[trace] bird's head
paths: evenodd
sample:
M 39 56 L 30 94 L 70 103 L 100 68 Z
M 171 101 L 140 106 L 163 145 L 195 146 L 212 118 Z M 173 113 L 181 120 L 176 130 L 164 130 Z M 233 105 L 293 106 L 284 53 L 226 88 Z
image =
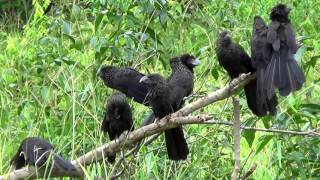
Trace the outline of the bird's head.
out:
M 179 57 L 172 58 L 170 61 L 171 68 L 174 69 L 175 67 L 179 67 L 180 64 L 184 64 L 186 66 L 191 70 L 196 66 L 200 65 L 201 62 L 198 60 L 200 59 L 198 59 L 193 56 L 189 54 L 185 54 Z
M 107 85 L 110 80 L 110 78 L 113 73 L 113 70 L 116 68 L 113 66 L 105 66 L 107 65 L 100 67 L 97 72 L 96 75 L 102 79 L 106 85 Z
M 262 18 L 259 16 L 255 16 L 254 19 L 253 28 L 256 29 L 260 29 L 266 27 L 266 25 Z
M 275 20 L 281 22 L 285 22 L 289 21 L 289 20 L 288 16 L 291 10 L 291 8 L 289 8 L 284 4 L 280 4 L 276 5 L 276 6 L 272 8 L 270 15 L 270 19 L 274 21 Z
M 165 83 L 165 79 L 159 74 L 151 74 L 144 76 L 138 81 L 143 84 L 148 88 L 153 88 L 161 84 L 164 84 Z
M 185 54 L 180 57 L 181 62 L 190 68 L 194 68 L 196 66 L 200 65 L 200 63 L 201 63 L 199 59 L 195 58 L 193 55 Z
M 115 67 L 111 66 L 103 65 L 105 66 L 101 66 L 98 70 L 96 75 L 100 77 L 101 78 L 105 77 L 106 75 L 110 73 L 110 70 L 111 72 L 114 68 Z
M 218 44 L 225 46 L 229 45 L 232 41 L 232 38 L 230 32 L 226 31 L 222 31 L 224 32 L 219 33 L 218 38 L 217 40 Z

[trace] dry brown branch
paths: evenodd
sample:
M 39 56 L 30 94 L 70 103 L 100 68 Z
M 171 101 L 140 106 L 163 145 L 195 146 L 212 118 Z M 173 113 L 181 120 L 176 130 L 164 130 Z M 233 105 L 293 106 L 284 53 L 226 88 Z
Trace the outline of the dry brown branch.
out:
M 241 168 L 240 149 L 240 123 L 241 125 L 240 118 L 240 108 L 239 101 L 234 97 L 232 98 L 233 102 L 233 106 L 234 110 L 233 109 L 234 118 L 233 129 L 234 147 L 234 157 L 235 161 L 234 164 L 234 168 L 231 177 L 232 180 L 237 180 L 239 176 L 239 172 Z
M 4 175 L 0 177 L 0 180 L 13 179 L 35 179 L 39 178 L 48 177 L 48 174 L 46 174 L 44 169 L 36 169 L 36 168 L 32 166 L 21 169 L 17 170 L 16 170 L 12 172 L 7 175 Z M 77 170 L 75 171 L 68 171 L 70 172 L 64 171 L 52 171 L 52 174 L 51 172 L 50 177 L 78 177 L 80 178 L 84 176 L 81 168 L 77 167 Z

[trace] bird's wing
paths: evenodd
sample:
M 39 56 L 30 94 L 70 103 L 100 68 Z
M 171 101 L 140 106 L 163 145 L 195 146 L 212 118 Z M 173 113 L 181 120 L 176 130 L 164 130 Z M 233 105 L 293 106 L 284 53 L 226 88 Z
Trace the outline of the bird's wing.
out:
M 146 97 L 148 93 L 148 91 L 146 87 L 141 83 L 138 81 L 145 75 L 133 69 L 127 68 L 123 69 L 119 69 L 119 71 L 118 72 L 114 74 L 113 81 L 113 88 L 114 88 L 120 91 L 128 96 L 128 97 L 133 98 L 133 100 L 139 103 L 148 105 L 147 104 Z
M 290 23 L 286 23 L 285 25 L 284 23 L 285 31 L 286 41 L 287 45 L 291 51 L 292 53 L 296 53 L 297 49 L 298 49 L 297 46 L 295 36 L 295 34 Z
M 279 39 L 277 31 L 280 25 L 281 24 L 277 21 L 272 21 L 268 28 L 267 38 L 267 42 L 270 44 L 272 44 L 272 46 L 275 51 L 279 51 L 280 47 L 280 37 Z

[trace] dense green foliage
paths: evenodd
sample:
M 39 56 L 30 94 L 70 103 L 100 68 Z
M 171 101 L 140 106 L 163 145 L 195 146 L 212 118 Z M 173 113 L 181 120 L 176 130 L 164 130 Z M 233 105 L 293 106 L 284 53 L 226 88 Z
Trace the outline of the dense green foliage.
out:
M 195 93 L 205 94 L 225 85 L 229 81 L 226 72 L 218 65 L 214 50 L 217 33 L 225 29 L 230 30 L 235 41 L 240 43 L 250 53 L 249 46 L 252 28 L 252 20 L 255 15 L 261 15 L 268 23 L 268 12 L 278 2 L 274 0 L 213 1 L 209 0 L 190 1 L 186 0 L 176 1 L 154 0 L 112 0 L 56 1 L 47 14 L 43 14 L 50 1 L 33 1 L 33 11 L 29 16 L 23 29 L 14 29 L 17 15 L 1 16 L 0 49 L 0 147 L 0 175 L 10 171 L 9 161 L 22 139 L 29 136 L 39 136 L 50 140 L 62 155 L 73 159 L 109 141 L 99 130 L 106 99 L 112 90 L 106 88 L 96 76 L 97 69 L 103 64 L 134 67 L 145 73 L 158 72 L 167 76 L 169 72 L 168 62 L 169 58 L 185 53 L 194 54 L 200 58 L 202 65 L 196 69 L 196 82 Z M 288 129 L 305 131 L 319 127 L 320 111 L 320 66 L 318 62 L 320 55 L 319 13 L 320 5 L 318 1 L 285 0 L 293 9 L 290 16 L 301 46 L 296 56 L 305 73 L 307 81 L 301 90 L 286 97 L 279 98 L 278 114 L 274 117 L 258 118 L 252 115 L 248 108 L 242 90 L 238 94 L 241 100 L 241 119 L 247 126 Z M 124 173 L 123 178 L 146 179 L 152 178 L 159 179 L 211 179 L 215 178 L 229 179 L 233 168 L 232 137 L 232 128 L 213 125 L 186 125 L 185 130 L 191 153 L 186 162 L 173 162 L 168 160 L 162 137 L 147 147 L 143 146 L 136 156 L 128 158 L 128 170 Z M 246 172 L 255 162 L 259 165 L 251 178 L 258 179 L 292 179 L 296 177 L 303 179 L 320 178 L 320 138 L 283 135 L 275 135 L 259 132 L 243 131 L 241 142 L 242 172 Z M 210 113 L 218 120 L 232 120 L 232 105 L 230 100 L 225 100 L 206 107 L 201 111 Z M 108 175 L 113 167 L 106 162 L 89 165 L 86 172 L 89 177 Z M 142 105 L 132 102 L 135 128 L 139 126 L 149 110 Z M 21 7 L 14 9 L 23 12 L 23 5 L 15 4 Z M 0 6 L 1 10 L 11 7 Z

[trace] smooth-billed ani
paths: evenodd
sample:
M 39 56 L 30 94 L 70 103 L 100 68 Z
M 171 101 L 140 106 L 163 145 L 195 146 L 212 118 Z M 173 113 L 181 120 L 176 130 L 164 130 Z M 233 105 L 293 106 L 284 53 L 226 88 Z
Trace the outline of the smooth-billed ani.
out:
M 39 168 L 45 167 L 46 163 L 49 158 L 49 163 L 53 169 L 54 170 L 74 171 L 76 169 L 73 164 L 72 164 L 68 161 L 64 159 L 54 152 L 54 147 L 47 141 L 41 138 L 37 137 L 29 137 L 22 141 L 22 142 L 17 152 L 12 159 L 10 163 L 12 164 L 12 168 L 13 170 L 20 169 L 26 165 L 30 165 L 35 166 Z
M 244 50 L 239 44 L 233 43 L 230 33 L 226 31 L 220 33 L 217 40 L 216 45 L 216 52 L 219 64 L 226 70 L 231 78 L 237 78 L 240 74 L 245 73 L 254 73 L 255 71 L 251 63 L 251 59 Z M 256 95 L 257 87 L 257 83 L 256 79 L 249 82 L 244 88 L 247 102 L 248 106 L 255 115 L 260 116 L 267 114 L 267 112 L 261 112 L 257 105 Z
M 253 30 L 251 40 L 251 55 L 252 65 L 256 68 L 257 86 L 257 104 L 260 112 L 269 112 L 269 114 L 276 114 L 276 107 L 278 103 L 277 100 L 276 94 L 274 93 L 270 100 L 267 96 L 267 92 L 264 88 L 264 85 L 265 71 L 270 61 L 270 57 L 271 53 L 270 50 L 270 45 L 267 44 L 267 36 L 268 28 L 261 17 L 257 16 L 255 18 L 254 16 Z
M 298 49 L 297 46 L 294 32 L 290 22 L 289 16 L 290 10 L 286 5 L 282 4 L 278 4 L 271 10 L 270 17 L 272 21 L 268 27 L 267 38 L 267 44 L 270 45 L 270 49 L 266 49 L 266 53 L 270 53 L 270 59 L 267 67 L 265 73 L 264 88 L 267 92 L 268 99 L 271 99 L 277 88 L 282 96 L 287 96 L 290 92 L 295 91 L 300 89 L 305 81 L 304 75 L 294 58 L 294 55 Z
M 126 68 L 110 66 L 105 66 L 100 69 L 98 73 L 99 77 L 103 80 L 105 85 L 109 87 L 120 91 L 128 96 L 128 97 L 132 98 L 137 102 L 148 106 L 147 98 L 146 97 L 148 92 L 144 84 L 138 82 L 145 75 L 135 70 L 130 68 Z M 167 80 L 170 84 L 170 86 L 177 86 L 181 88 L 181 93 L 184 97 L 188 96 L 192 93 L 194 84 L 193 69 L 196 66 L 200 64 L 200 61 L 193 56 L 188 54 L 185 54 L 178 57 L 172 58 L 170 61 L 170 66 L 172 70 L 171 74 Z M 154 120 L 154 116 L 151 112 L 142 125 L 151 124 Z M 181 108 L 182 102 L 180 106 L 179 104 L 176 108 Z
M 183 98 L 178 91 L 170 89 L 169 83 L 159 74 L 151 74 L 141 78 L 140 82 L 146 86 L 149 91 L 147 98 L 153 110 L 155 117 L 160 119 L 174 112 L 174 107 L 176 103 L 179 105 Z M 182 127 L 180 125 L 179 127 L 173 128 L 165 131 L 165 137 L 167 150 L 169 158 L 173 160 L 182 160 L 186 159 L 189 152 L 186 140 L 185 140 Z
M 107 101 L 106 110 L 102 124 L 101 130 L 104 132 L 107 132 L 111 141 L 117 138 L 125 131 L 130 131 L 134 130 L 134 128 L 132 118 L 132 114 L 130 106 L 127 101 L 124 94 L 119 92 L 117 92 L 110 96 Z M 112 156 L 108 156 L 108 161 L 111 163 L 115 161 L 116 156 Z
M 184 54 L 184 55 L 170 59 L 170 66 L 172 70 L 171 74 L 166 80 L 169 86 L 169 87 L 173 93 L 171 94 L 175 94 L 175 97 L 171 97 L 171 98 L 175 98 L 177 100 L 174 100 L 172 105 L 173 107 L 174 112 L 175 111 L 179 110 L 182 106 L 184 102 L 183 99 L 188 96 L 192 94 L 194 86 L 194 76 L 193 69 L 200 64 L 199 60 L 193 56 L 188 54 Z M 152 117 L 147 118 L 144 124 L 149 124 L 153 122 L 154 120 L 154 116 Z

